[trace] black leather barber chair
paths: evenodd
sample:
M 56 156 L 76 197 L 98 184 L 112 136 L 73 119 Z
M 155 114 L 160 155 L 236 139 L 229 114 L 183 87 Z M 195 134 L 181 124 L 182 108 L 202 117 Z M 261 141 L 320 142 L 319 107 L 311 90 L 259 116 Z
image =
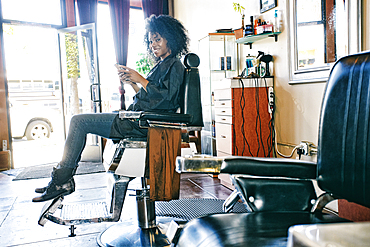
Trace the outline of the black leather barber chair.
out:
M 62 205 L 63 196 L 55 199 L 45 204 L 40 216 L 39 224 L 43 225 L 49 220 L 58 224 L 71 226 L 71 236 L 74 236 L 74 225 L 90 223 L 111 222 L 117 222 L 120 218 L 128 184 L 139 172 L 135 171 L 132 173 L 129 168 L 138 168 L 142 164 L 127 164 L 128 175 L 122 175 L 122 170 L 120 166 L 124 166 L 125 161 L 118 161 L 125 157 L 129 156 L 131 148 L 137 150 L 132 155 L 140 156 L 139 163 L 146 163 L 145 160 L 146 139 L 127 138 L 119 142 L 115 153 L 112 162 L 117 162 L 117 167 L 109 171 L 112 188 L 108 189 L 110 195 L 106 202 L 92 203 L 73 205 Z M 189 53 L 184 58 L 185 71 L 180 113 L 150 112 L 135 112 L 119 111 L 119 118 L 130 118 L 140 122 L 140 126 L 144 128 L 156 127 L 163 128 L 175 128 L 185 130 L 181 132 L 197 131 L 203 127 L 203 123 L 200 90 L 200 83 L 198 67 L 199 63 L 199 57 L 195 54 Z M 138 220 L 136 223 L 128 222 L 114 224 L 100 235 L 97 240 L 100 246 L 167 246 L 171 244 L 170 240 L 157 227 L 154 201 L 149 200 L 149 187 L 146 182 L 143 172 L 141 177 L 142 187 L 136 191 L 136 195 Z M 131 231 L 127 231 L 126 225 L 131 226 Z M 185 141 L 189 138 L 183 134 Z M 145 170 L 144 164 L 142 171 Z M 121 171 L 119 174 L 115 171 Z
M 329 226 L 336 226 L 335 222 L 342 224 L 348 221 L 324 209 L 331 200 L 342 198 L 370 208 L 370 64 L 370 52 L 366 52 L 341 58 L 333 67 L 327 84 L 322 103 L 319 128 L 317 163 L 275 158 L 231 157 L 225 158 L 221 167 L 214 162 L 213 169 L 215 173 L 223 173 L 230 174 L 237 190 L 234 194 L 234 200 L 230 200 L 227 208 L 240 197 L 250 212 L 239 214 L 216 214 L 203 217 L 193 220 L 186 224 L 181 232 L 176 246 L 288 246 L 311 246 L 291 237 L 287 243 L 288 229 L 292 226 L 306 224 L 315 224 Z M 200 159 L 184 158 L 178 157 L 178 172 L 207 170 Z M 319 187 L 326 192 L 317 197 L 312 180 L 317 180 Z

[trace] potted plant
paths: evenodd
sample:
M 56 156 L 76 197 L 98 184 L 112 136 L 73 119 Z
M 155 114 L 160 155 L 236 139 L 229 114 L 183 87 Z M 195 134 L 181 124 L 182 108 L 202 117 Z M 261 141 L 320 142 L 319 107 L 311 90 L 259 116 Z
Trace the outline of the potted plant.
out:
M 147 54 L 140 53 L 137 55 L 141 58 L 137 61 L 136 62 L 136 69 L 141 75 L 145 77 L 149 72 L 152 66 L 152 63 L 147 55 Z
M 236 39 L 242 38 L 244 35 L 243 36 L 244 26 L 244 19 L 245 15 L 244 12 L 245 8 L 238 3 L 235 3 L 234 1 L 233 6 L 234 10 L 239 13 L 242 17 L 242 24 L 241 28 L 234 30 L 234 33 L 236 37 Z

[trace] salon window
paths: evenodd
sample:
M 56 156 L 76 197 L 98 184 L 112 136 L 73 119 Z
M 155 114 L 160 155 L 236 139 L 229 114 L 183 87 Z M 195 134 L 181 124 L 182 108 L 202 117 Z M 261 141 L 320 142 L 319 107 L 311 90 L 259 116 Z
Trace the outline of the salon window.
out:
M 119 80 L 117 75 L 117 71 L 114 65 L 116 62 L 113 37 L 111 24 L 109 7 L 107 3 L 99 2 L 98 5 L 97 31 L 98 41 L 99 65 L 99 71 L 101 86 L 101 90 L 103 103 L 102 108 L 103 112 L 111 112 L 120 108 L 120 98 L 118 88 L 119 84 Z M 141 60 L 146 51 L 143 41 L 145 30 L 145 24 L 144 15 L 142 9 L 138 7 L 130 7 L 129 47 L 127 61 L 127 66 L 137 70 L 137 61 Z M 130 104 L 135 93 L 131 87 L 125 87 L 126 106 Z
M 352 53 L 358 52 L 359 48 L 359 22 L 358 18 L 360 1 L 328 0 L 292 0 L 290 3 L 290 43 L 291 63 L 290 67 L 291 75 L 291 84 L 300 83 L 321 82 L 325 82 L 328 77 L 331 68 L 338 59 Z M 356 36 L 350 36 L 352 32 Z

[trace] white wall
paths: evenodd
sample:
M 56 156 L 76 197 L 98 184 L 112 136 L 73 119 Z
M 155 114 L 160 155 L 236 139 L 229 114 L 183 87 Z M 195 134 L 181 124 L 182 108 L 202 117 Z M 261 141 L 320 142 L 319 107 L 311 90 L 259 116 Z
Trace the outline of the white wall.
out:
M 233 0 L 174 0 L 174 11 L 175 17 L 181 21 L 185 26 L 188 29 L 191 40 L 191 48 L 193 52 L 197 52 L 198 40 L 208 35 L 208 33 L 214 32 L 218 29 L 227 28 L 237 28 L 241 27 L 241 19 L 240 14 L 236 13 L 233 8 Z
M 278 143 L 297 145 L 302 141 L 309 141 L 317 145 L 319 114 L 325 83 L 317 83 L 294 85 L 289 85 L 288 57 L 287 20 L 287 0 L 279 0 L 276 8 L 262 14 L 263 19 L 272 19 L 274 10 L 278 9 L 282 11 L 283 23 L 283 32 L 278 36 L 278 40 L 276 43 L 273 38 L 266 39 L 253 44 L 252 49 L 247 46 L 242 46 L 242 58 L 248 54 L 255 55 L 260 51 L 273 55 L 274 59 L 274 63 L 273 67 L 275 79 L 276 111 L 276 120 L 275 124 L 278 137 Z M 174 9 L 175 17 L 181 20 L 188 30 L 191 38 L 191 50 L 197 53 L 197 40 L 205 36 L 209 33 L 221 28 L 238 28 L 241 24 L 241 16 L 233 10 L 233 3 L 236 0 L 174 0 Z M 242 0 L 239 3 L 246 8 L 245 13 L 246 14 L 245 23 L 249 22 L 249 15 L 259 15 L 259 0 L 250 1 Z M 291 149 L 285 149 L 282 146 L 278 149 L 285 154 L 289 154 Z

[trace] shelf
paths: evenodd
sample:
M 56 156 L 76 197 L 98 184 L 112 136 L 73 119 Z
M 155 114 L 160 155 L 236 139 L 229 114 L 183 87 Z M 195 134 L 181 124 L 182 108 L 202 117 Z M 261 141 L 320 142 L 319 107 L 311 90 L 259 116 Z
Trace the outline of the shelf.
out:
M 210 33 L 207 35 L 211 35 L 209 36 L 214 35 L 231 35 L 229 36 L 236 35 L 232 32 L 228 32 L 222 33 L 224 32 L 220 32 L 218 33 Z
M 245 44 L 250 45 L 250 48 L 252 48 L 252 43 L 253 43 L 257 41 L 265 39 L 269 37 L 273 37 L 275 38 L 275 42 L 277 42 L 277 36 L 282 32 L 275 32 L 273 33 L 266 33 L 255 35 L 251 35 L 240 38 L 236 40 L 236 43 L 241 44 Z
M 234 72 L 237 70 L 211 70 L 211 72 Z

